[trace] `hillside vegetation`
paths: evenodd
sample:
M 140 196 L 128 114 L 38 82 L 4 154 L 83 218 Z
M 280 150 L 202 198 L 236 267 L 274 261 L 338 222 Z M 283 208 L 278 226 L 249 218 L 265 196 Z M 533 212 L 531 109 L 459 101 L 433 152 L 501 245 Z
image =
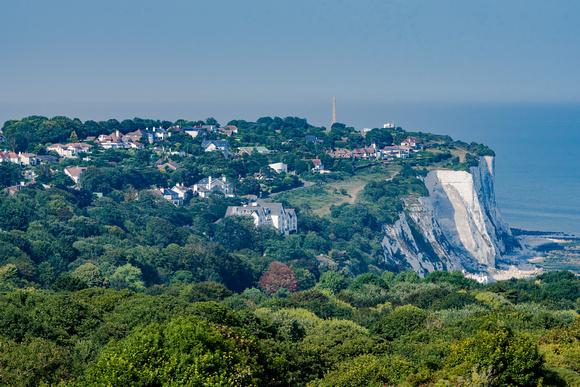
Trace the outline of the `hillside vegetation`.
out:
M 230 141 L 230 155 L 203 151 L 201 139 L 170 128 L 172 136 L 139 149 L 106 149 L 94 141 L 92 152 L 42 165 L 23 167 L 10 162 L 0 163 L 0 182 L 8 188 L 34 173 L 36 183 L 0 195 L 0 385 L 227 386 L 512 385 L 577 385 L 580 281 L 570 272 L 553 272 L 531 280 L 508 281 L 483 286 L 459 273 L 435 272 L 423 279 L 405 267 L 389 267 L 383 262 L 382 225 L 396 221 L 404 196 L 429 194 L 420 178 L 431 168 L 468 169 L 482 155 L 494 154 L 487 146 L 453 141 L 450 137 L 377 128 L 364 135 L 340 123 L 327 130 L 309 125 L 305 119 L 263 117 L 255 122 L 231 121 L 238 134 L 207 129 L 206 139 Z M 5 150 L 44 154 L 49 144 L 82 141 L 90 136 L 157 127 L 218 125 L 212 118 L 203 122 L 135 120 L 95 122 L 58 118 L 32 117 L 7 122 L 3 128 Z M 298 233 L 285 236 L 274 228 L 256 227 L 249 217 L 224 217 L 228 206 L 247 204 L 255 194 L 297 210 Z M 237 197 L 214 193 L 207 197 L 193 196 L 180 207 L 152 193 L 151 189 L 191 185 L 208 176 L 225 177 L 234 183 Z M 411 153 L 409 158 L 363 159 L 332 158 L 328 152 L 338 148 L 353 150 L 373 144 L 398 144 L 410 135 L 420 139 L 424 150 Z M 64 167 L 87 167 L 77 185 L 65 174 Z M 268 164 L 284 162 L 292 173 L 275 173 Z M 313 173 L 313 159 L 321 160 L 327 173 Z M 243 147 L 255 148 L 252 152 L 235 155 Z M 267 148 L 270 153 L 258 153 L 258 146 Z M 170 161 L 177 167 L 159 166 Z

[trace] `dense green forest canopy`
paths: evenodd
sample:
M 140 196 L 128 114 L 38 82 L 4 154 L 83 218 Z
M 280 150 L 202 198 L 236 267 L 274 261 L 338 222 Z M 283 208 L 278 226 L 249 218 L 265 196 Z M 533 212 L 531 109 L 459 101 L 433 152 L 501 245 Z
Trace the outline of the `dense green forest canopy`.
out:
M 338 122 L 328 131 L 295 117 L 263 117 L 254 122 L 237 120 L 227 123 L 238 128 L 238 133 L 207 132 L 205 139 L 228 140 L 233 154 L 241 147 L 265 147 L 272 152 L 225 157 L 221 152 L 203 152 L 200 139 L 170 128 L 171 137 L 138 150 L 102 149 L 96 142 L 92 153 L 26 168 L 10 163 L 0 163 L 0 184 L 6 188 L 22 180 L 25 170 L 35 172 L 37 184 L 27 186 L 12 194 L 0 193 L 0 385 L 121 386 L 203 385 L 268 386 L 499 385 L 503 386 L 578 385 L 580 280 L 571 272 L 553 272 L 534 278 L 482 285 L 456 272 L 435 272 L 422 279 L 406 267 L 391 267 L 384 262 L 381 244 L 383 224 L 395 222 L 402 207 L 401 197 L 429 195 L 421 179 L 431 168 L 467 169 L 492 150 L 482 145 L 461 143 L 445 136 L 376 128 L 364 134 Z M 92 136 L 156 127 L 219 125 L 213 118 L 201 121 L 115 120 L 97 122 L 35 116 L 7 122 L 3 128 L 5 150 L 43 154 L 50 143 L 80 141 Z M 273 228 L 258 227 L 247 217 L 224 217 L 228 206 L 244 204 L 251 195 L 267 195 L 301 186 L 305 182 L 313 185 L 288 192 L 303 192 L 305 196 L 284 194 L 270 198 L 297 212 L 298 232 L 285 236 Z M 193 184 L 207 176 L 226 176 L 236 187 L 237 196 L 191 197 L 180 207 L 151 193 L 151 189 Z M 332 158 L 327 152 L 337 148 L 354 149 L 375 144 L 397 144 L 410 135 L 420 139 L 425 149 L 406 159 L 364 160 Z M 74 166 L 87 167 L 77 185 L 62 170 Z M 312 159 L 321 159 L 328 174 L 311 173 Z M 283 161 L 293 173 L 276 173 L 267 166 Z M 352 182 L 365 185 L 357 191 L 329 188 Z M 157 167 L 170 159 L 178 165 L 176 169 Z
M 0 371 L 0 384 L 26 386 L 49 385 L 74 386 L 101 385 L 124 386 L 216 385 L 223 386 L 316 386 L 449 385 L 550 386 L 575 385 L 579 382 L 577 356 L 580 341 L 580 323 L 578 319 L 580 279 L 568 272 L 553 272 L 533 279 L 504 281 L 489 285 L 481 285 L 457 272 L 434 272 L 422 280 L 413 272 L 364 274 L 352 279 L 334 271 L 326 271 L 312 288 L 285 296 L 281 293 L 271 296 L 253 287 L 236 294 L 216 282 L 182 283 L 167 288 L 156 286 L 142 292 L 109 289 L 72 280 L 61 281 L 61 288 L 50 291 L 28 289 L 4 292 L 0 297 Z M 5 282 L 16 275 L 5 267 L 0 274 Z M 68 286 L 86 289 L 64 289 Z

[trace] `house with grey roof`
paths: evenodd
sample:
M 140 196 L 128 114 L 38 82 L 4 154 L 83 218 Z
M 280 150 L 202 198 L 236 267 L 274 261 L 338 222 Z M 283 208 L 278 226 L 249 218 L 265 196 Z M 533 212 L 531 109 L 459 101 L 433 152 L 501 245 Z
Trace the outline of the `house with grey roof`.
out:
M 288 235 L 297 231 L 297 217 L 294 209 L 285 209 L 281 203 L 261 203 L 254 202 L 249 205 L 239 206 L 228 206 L 225 216 L 247 216 L 252 218 L 256 226 L 271 226 L 277 228 L 283 235 Z
M 23 165 L 28 165 L 33 166 L 38 164 L 39 162 L 37 158 L 37 155 L 32 153 L 25 153 L 19 152 L 20 160 Z
M 180 197 L 178 193 L 170 189 L 167 189 L 164 188 L 160 189 L 155 189 L 151 191 L 152 194 L 157 197 L 163 198 L 169 201 L 175 205 L 175 206 L 179 206 L 183 205 L 183 200 L 185 200 L 181 197 Z
M 220 179 L 212 178 L 212 175 L 207 178 L 202 179 L 196 183 L 193 187 L 193 192 L 196 192 L 199 196 L 204 198 L 209 197 L 212 192 L 219 192 L 223 194 L 227 197 L 235 197 L 233 184 L 224 176 Z
M 39 155 L 35 158 L 37 159 L 39 163 L 44 164 L 56 162 L 58 161 L 58 158 L 54 156 L 50 155 Z
M 229 150 L 230 146 L 229 142 L 225 140 L 204 140 L 201 145 L 205 152 L 208 152 L 221 151 L 224 155 L 227 158 L 229 154 Z
M 193 189 L 194 188 L 185 186 L 183 183 L 177 183 L 171 190 L 174 192 L 181 198 L 185 201 L 189 199 L 193 196 Z

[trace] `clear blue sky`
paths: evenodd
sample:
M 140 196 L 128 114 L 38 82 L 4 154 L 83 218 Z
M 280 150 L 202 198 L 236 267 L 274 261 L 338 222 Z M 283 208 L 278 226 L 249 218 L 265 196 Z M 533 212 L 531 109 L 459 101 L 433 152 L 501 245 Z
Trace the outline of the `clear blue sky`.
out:
M 396 117 L 393 106 L 410 109 L 416 104 L 492 103 L 580 103 L 580 48 L 580 1 L 464 1 L 438 1 L 246 0 L 173 0 L 160 1 L 138 0 L 1 0 L 0 5 L 0 123 L 34 114 L 98 120 L 140 117 L 174 121 L 180 118 L 196 120 L 214 116 L 222 125 L 233 119 L 254 120 L 261 116 L 299 116 L 316 125 L 329 125 L 332 97 L 337 97 L 340 121 L 353 126 L 378 126 Z

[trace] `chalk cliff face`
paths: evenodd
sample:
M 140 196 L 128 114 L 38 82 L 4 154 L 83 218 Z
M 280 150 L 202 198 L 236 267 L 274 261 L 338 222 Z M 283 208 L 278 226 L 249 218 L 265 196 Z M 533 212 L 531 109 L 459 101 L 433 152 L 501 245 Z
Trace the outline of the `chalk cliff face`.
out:
M 484 272 L 496 266 L 496 261 L 514 245 L 514 239 L 496 204 L 494 190 L 494 160 L 492 156 L 481 157 L 479 166 L 471 168 L 469 173 L 464 171 L 440 170 L 430 171 L 424 181 L 429 193 L 429 197 L 409 198 L 405 200 L 405 210 L 395 224 L 385 226 L 385 236 L 382 242 L 386 261 L 393 265 L 410 267 L 422 276 L 434 270 L 465 270 L 469 272 Z

